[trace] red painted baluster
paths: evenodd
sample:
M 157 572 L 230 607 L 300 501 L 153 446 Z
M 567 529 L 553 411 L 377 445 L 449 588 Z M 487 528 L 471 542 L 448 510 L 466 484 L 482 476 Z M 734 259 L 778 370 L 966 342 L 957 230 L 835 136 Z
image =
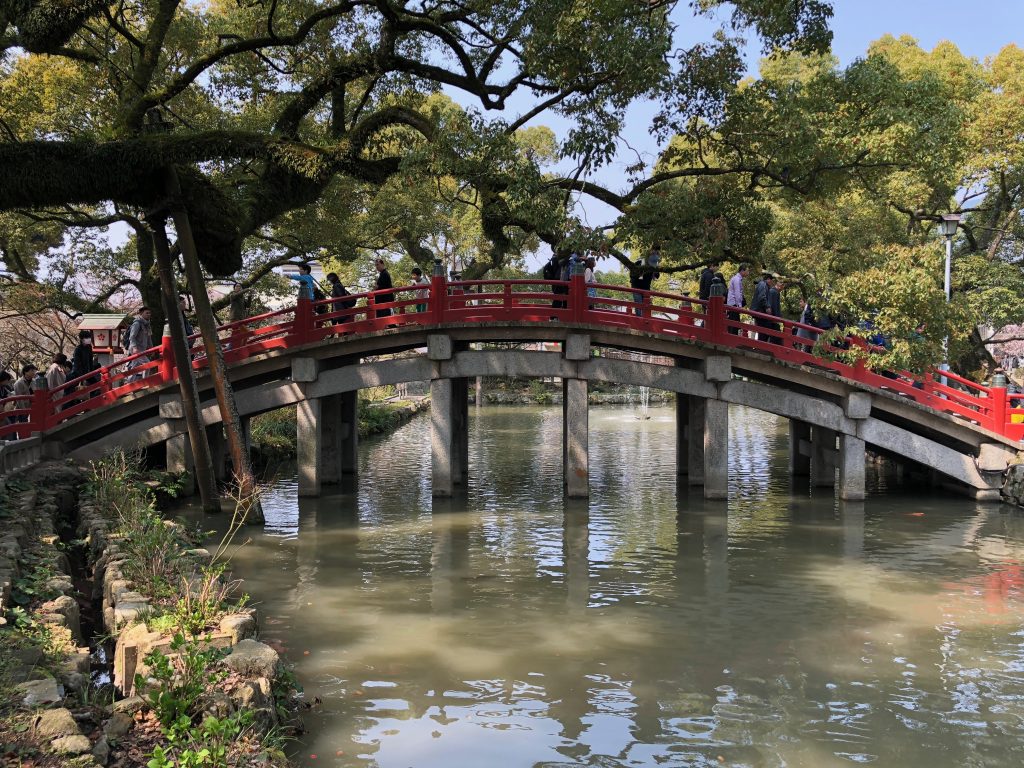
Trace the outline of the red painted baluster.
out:
M 311 300 L 304 296 L 299 298 L 295 310 L 291 344 L 300 345 L 305 343 L 311 338 L 314 324 L 314 314 Z
M 725 309 L 724 298 L 720 296 L 714 296 L 709 298 L 708 303 L 705 307 L 706 311 L 705 319 L 705 323 L 707 330 L 708 341 L 712 343 L 728 345 L 729 340 L 725 325 Z
M 573 322 L 584 322 L 587 316 L 587 302 L 586 287 L 583 270 L 585 267 L 581 262 L 577 262 L 573 273 L 570 278 L 569 285 L 569 305 L 571 316 Z
M 48 389 L 34 389 L 31 395 L 29 420 L 30 428 L 30 432 L 42 432 L 47 429 L 50 421 L 50 393 Z
M 101 374 L 101 378 L 99 391 L 103 404 L 110 404 L 116 401 L 117 398 L 113 392 L 113 387 L 111 379 L 111 372 L 109 367 L 103 367 Z
M 447 289 L 443 265 L 439 260 L 434 262 L 429 299 L 430 305 L 429 309 L 430 317 L 430 322 L 437 324 L 443 323 L 445 319 L 447 299 Z
M 175 380 L 176 376 L 176 366 L 175 366 L 172 340 L 169 335 L 164 335 L 161 340 L 161 344 L 159 353 L 160 361 L 157 373 L 161 381 L 157 382 L 153 384 L 164 384 Z
M 991 424 L 988 428 L 1000 434 L 1006 434 L 1007 430 L 1006 426 L 1009 419 L 1007 414 L 1008 404 L 1007 388 L 993 386 L 990 388 L 991 418 Z
M 502 314 L 505 319 L 513 319 L 514 299 L 511 282 L 505 282 L 503 292 L 503 310 Z

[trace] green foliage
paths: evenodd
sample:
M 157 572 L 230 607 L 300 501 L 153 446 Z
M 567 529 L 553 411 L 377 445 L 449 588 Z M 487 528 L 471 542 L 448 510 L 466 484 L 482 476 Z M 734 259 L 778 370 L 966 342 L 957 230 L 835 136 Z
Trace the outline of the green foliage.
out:
M 174 625 L 190 636 L 196 636 L 209 628 L 221 616 L 226 612 L 234 612 L 242 609 L 248 601 L 248 596 L 244 595 L 237 601 L 232 598 L 240 585 L 240 580 L 226 580 L 226 564 L 216 564 L 203 568 L 192 578 L 182 578 L 179 597 L 172 614 Z
M 253 712 L 241 711 L 222 718 L 203 714 L 206 698 L 226 676 L 226 672 L 215 664 L 225 653 L 207 646 L 200 640 L 189 640 L 179 633 L 172 640 L 168 655 L 155 648 L 144 658 L 150 674 L 148 680 L 137 674 L 135 685 L 147 691 L 146 698 L 158 719 L 167 744 L 155 748 L 147 764 L 150 768 L 192 768 L 197 767 L 224 768 L 228 767 L 232 745 L 252 726 Z
M 93 498 L 97 509 L 106 511 L 114 526 L 113 535 L 124 558 L 121 568 L 135 588 L 155 600 L 155 615 L 150 619 L 165 632 L 175 628 L 192 637 L 208 630 L 220 616 L 243 607 L 248 597 L 234 598 L 239 582 L 226 578 L 226 566 L 219 563 L 200 567 L 186 552 L 198 544 L 195 535 L 180 524 L 165 520 L 155 508 L 151 488 L 144 482 L 138 457 L 118 450 L 93 463 L 86 485 L 86 495 Z
M 400 401 L 392 403 L 383 403 L 375 404 L 360 399 L 358 410 L 359 436 L 363 437 L 384 432 L 394 428 L 400 424 L 402 420 L 398 412 L 399 407 L 407 404 Z
M 536 379 L 532 379 L 528 386 L 529 395 L 533 401 L 539 404 L 549 404 L 553 401 L 553 397 L 547 385 L 542 380 Z
M 169 648 L 171 654 L 166 654 L 158 649 L 151 650 L 144 659 L 148 669 L 149 681 L 141 675 L 136 675 L 135 685 L 138 689 L 147 691 L 145 696 L 163 728 L 168 731 L 176 725 L 181 717 L 194 718 L 202 712 L 203 696 L 225 676 L 224 671 L 212 669 L 213 663 L 225 654 L 222 650 L 209 647 L 200 640 L 189 640 L 182 634 L 177 634 L 173 638 Z

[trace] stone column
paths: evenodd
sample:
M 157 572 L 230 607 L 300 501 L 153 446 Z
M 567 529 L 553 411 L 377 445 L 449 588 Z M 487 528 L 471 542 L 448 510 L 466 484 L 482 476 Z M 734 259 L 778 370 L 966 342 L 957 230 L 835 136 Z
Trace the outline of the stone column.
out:
M 335 485 L 340 484 L 343 472 L 342 464 L 343 444 L 342 434 L 344 429 L 343 420 L 342 394 L 337 394 L 320 398 L 320 434 L 319 477 L 321 485 Z
M 431 381 L 431 444 L 432 466 L 432 494 L 436 497 L 452 496 L 456 469 L 455 464 L 454 426 L 452 410 L 453 384 L 451 379 L 437 378 Z
M 676 393 L 675 398 L 676 414 L 676 469 L 677 475 L 684 476 L 689 474 L 689 409 L 689 400 L 687 395 Z
M 709 499 L 728 499 L 728 462 L 729 454 L 728 445 L 729 425 L 728 402 L 714 399 L 707 399 L 704 404 L 705 413 L 704 426 L 704 498 Z
M 563 473 L 565 494 L 571 498 L 589 498 L 589 432 L 588 381 L 579 379 L 569 378 L 563 380 Z M 588 361 L 592 352 L 589 334 L 569 333 L 563 346 L 563 357 L 574 364 Z
M 315 497 L 320 495 L 323 478 L 322 445 L 323 434 L 322 401 L 318 398 L 300 400 L 296 406 L 297 444 L 298 494 L 301 497 Z
M 566 495 L 571 498 L 587 498 L 589 494 L 588 417 L 588 381 L 579 379 L 563 379 L 563 432 L 564 486 Z
M 728 403 L 722 400 L 708 398 L 704 401 L 703 438 L 704 494 L 705 499 L 728 499 L 729 420 Z M 703 361 L 703 369 L 706 380 L 720 386 L 732 380 L 731 359 L 727 356 L 710 356 Z M 695 423 L 691 418 L 691 424 Z
M 812 487 L 834 487 L 835 483 L 836 444 L 836 431 L 815 425 L 811 431 L 811 452 L 810 463 L 811 483 Z
M 322 447 L 323 432 L 322 403 L 319 398 L 308 398 L 307 385 L 318 380 L 319 362 L 313 358 L 293 358 L 292 363 L 291 379 L 300 385 L 302 396 L 296 406 L 297 468 L 298 472 L 298 496 L 303 497 L 315 497 L 321 494 L 321 486 L 324 481 L 323 472 Z
M 194 473 L 194 461 L 188 433 L 186 432 L 169 437 L 166 443 L 166 467 L 168 472 L 179 474 L 186 472 Z M 182 496 L 192 496 L 195 491 L 195 483 L 193 478 L 193 482 L 186 484 L 182 490 Z M 182 428 L 187 430 L 182 419 Z
M 227 449 L 223 426 L 220 421 L 207 427 L 207 437 L 210 448 L 211 458 L 213 465 L 214 477 L 218 483 L 223 483 L 227 478 Z
M 794 419 L 789 419 L 789 472 L 791 476 L 809 477 L 811 469 L 810 447 L 811 439 L 811 424 Z
M 840 482 L 839 497 L 845 500 L 861 500 L 865 498 L 865 481 L 866 477 L 865 460 L 865 442 L 854 435 L 840 434 L 839 463 Z
M 453 482 L 457 485 L 466 485 L 468 481 L 468 459 L 469 453 L 468 446 L 469 442 L 468 429 L 468 407 L 469 379 L 463 378 L 452 379 L 452 414 L 453 444 Z
M 159 400 L 158 407 L 158 412 L 160 416 L 168 421 L 173 428 L 178 433 L 167 440 L 165 446 L 165 465 L 168 472 L 180 474 L 186 472 L 192 473 L 194 481 L 196 477 L 192 447 L 180 395 L 162 395 Z M 182 489 L 183 495 L 190 496 L 194 494 L 197 487 L 195 481 Z
M 688 482 L 690 486 L 704 485 L 704 439 L 705 417 L 705 399 L 697 396 L 687 396 L 688 424 L 687 428 L 688 466 Z
M 340 394 L 341 424 L 341 470 L 343 474 L 358 475 L 358 390 Z
M 839 498 L 846 500 L 861 500 L 865 498 L 866 467 L 865 442 L 856 435 L 841 434 L 838 457 L 840 481 Z M 845 415 L 858 425 L 870 416 L 872 400 L 870 394 L 865 392 L 851 392 L 845 397 L 844 408 Z
M 453 380 L 442 376 L 442 365 L 453 358 L 453 345 L 451 337 L 445 334 L 429 334 L 427 350 L 428 358 L 434 363 L 431 384 L 431 445 L 432 467 L 432 496 L 437 497 L 450 497 L 453 492 L 457 469 L 455 459 L 457 448 L 455 444 L 455 426 L 453 422 Z

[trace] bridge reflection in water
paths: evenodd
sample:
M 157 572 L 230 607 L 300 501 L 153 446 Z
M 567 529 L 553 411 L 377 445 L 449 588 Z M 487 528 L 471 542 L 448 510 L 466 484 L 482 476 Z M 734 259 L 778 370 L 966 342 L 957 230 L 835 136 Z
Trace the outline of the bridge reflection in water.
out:
M 637 421 L 626 409 L 594 408 L 590 417 L 591 500 L 563 500 L 558 408 L 483 408 L 469 411 L 469 487 L 449 500 L 431 500 L 430 422 L 423 418 L 362 447 L 360 473 L 332 496 L 297 500 L 297 479 L 282 480 L 266 500 L 267 528 L 235 556 L 234 565 L 262 610 L 264 637 L 287 651 L 309 696 L 324 700 L 305 719 L 310 732 L 295 753 L 303 765 L 445 768 L 451 766 L 672 765 L 840 766 L 859 761 L 910 766 L 1018 763 L 1024 732 L 1019 713 L 1024 681 L 1010 671 L 1024 665 L 1018 634 L 1024 618 L 1021 586 L 1011 578 L 1024 550 L 1023 519 L 969 501 L 894 493 L 850 503 L 791 483 L 785 420 L 733 406 L 730 422 L 730 499 L 726 505 L 674 487 L 673 410 L 655 406 L 650 421 Z

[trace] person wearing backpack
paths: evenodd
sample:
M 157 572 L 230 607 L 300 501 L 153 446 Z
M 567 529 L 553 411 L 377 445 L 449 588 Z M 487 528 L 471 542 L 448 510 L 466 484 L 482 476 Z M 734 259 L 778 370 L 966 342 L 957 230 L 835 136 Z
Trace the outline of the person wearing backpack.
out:
M 559 280 L 561 271 L 560 263 L 557 254 L 552 254 L 551 258 L 543 266 L 541 275 L 543 280 L 555 281 Z M 566 294 L 568 290 L 567 287 L 560 285 L 551 285 L 552 295 L 558 296 Z M 566 302 L 560 299 L 554 299 L 551 304 L 552 308 L 558 309 L 565 308 Z
M 351 297 L 351 294 L 341 282 L 338 274 L 333 272 L 326 275 L 326 280 L 330 286 L 330 296 L 332 300 L 332 312 L 338 312 L 345 309 L 350 309 L 356 306 L 356 299 L 352 298 L 345 299 L 344 297 Z M 331 322 L 336 325 L 342 323 L 349 322 L 353 319 L 351 314 L 347 314 L 333 318 Z
M 126 351 L 128 356 L 141 355 L 135 359 L 130 361 L 127 365 L 127 370 L 133 369 L 150 362 L 149 356 L 139 354 L 153 348 L 153 343 L 151 326 L 150 324 L 152 313 L 148 307 L 143 306 L 137 312 L 136 316 L 127 332 L 127 338 Z M 130 375 L 126 381 L 129 383 L 143 378 L 146 373 Z

